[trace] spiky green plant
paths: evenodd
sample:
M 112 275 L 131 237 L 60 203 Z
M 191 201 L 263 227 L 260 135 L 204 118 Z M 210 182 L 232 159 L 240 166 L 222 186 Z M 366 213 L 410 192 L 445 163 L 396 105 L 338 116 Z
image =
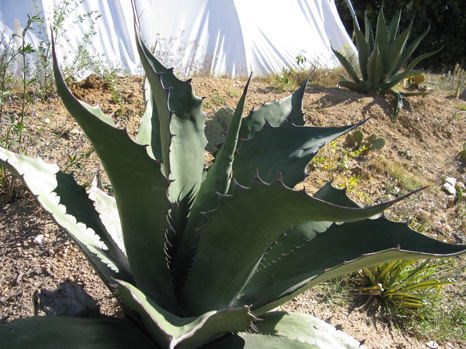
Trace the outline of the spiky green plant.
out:
M 440 289 L 445 285 L 453 283 L 447 280 L 453 269 L 452 262 L 444 263 L 433 263 L 430 259 L 416 265 L 415 260 L 400 260 L 366 268 L 359 271 L 359 277 L 354 280 L 358 286 L 353 291 L 353 293 L 374 297 L 383 305 L 391 308 L 395 310 L 419 308 L 425 306 L 426 302 L 429 298 L 438 297 Z
M 414 93 L 402 93 L 392 88 L 406 79 L 416 74 L 415 66 L 423 60 L 438 52 L 438 51 L 423 54 L 406 64 L 421 41 L 427 35 L 429 28 L 420 36 L 408 45 L 412 24 L 400 34 L 399 27 L 401 16 L 401 10 L 393 17 L 388 26 L 385 21 L 382 7 L 379 13 L 376 26 L 375 37 L 366 13 L 364 18 L 365 26 L 365 34 L 361 31 L 357 17 L 353 15 L 355 36 L 358 53 L 359 70 L 362 77 L 358 76 L 350 62 L 338 51 L 332 50 L 353 81 L 346 80 L 342 81 L 338 85 L 363 93 L 374 92 L 385 94 L 391 94 L 394 98 L 394 118 L 396 119 L 402 107 L 402 96 L 410 96 L 424 94 L 424 92 Z
M 276 307 L 324 280 L 371 265 L 399 259 L 450 256 L 465 252 L 466 246 L 448 245 L 412 231 L 406 224 L 391 222 L 379 214 L 395 202 L 384 203 L 371 207 L 361 207 L 349 199 L 344 192 L 327 184 L 312 197 L 291 188 L 304 179 L 306 165 L 323 145 L 359 125 L 330 128 L 305 126 L 302 104 L 305 84 L 291 96 L 251 111 L 247 118 L 241 118 L 248 84 L 234 112 L 223 111 L 213 120 L 222 124 L 208 127 L 215 160 L 208 170 L 204 168 L 207 139 L 204 132 L 205 114 L 201 111 L 202 99 L 195 97 L 189 81 L 180 81 L 153 56 L 136 29 L 138 50 L 147 76 L 145 87 L 146 110 L 135 141 L 98 108 L 77 100 L 66 86 L 54 57 L 54 67 L 57 89 L 66 107 L 82 128 L 93 145 L 111 182 L 115 197 L 107 195 L 95 181 L 88 192 L 76 183 L 72 175 L 61 172 L 57 166 L 0 149 L 0 162 L 23 180 L 40 203 L 79 245 L 108 287 L 117 297 L 131 319 L 120 320 L 35 317 L 0 326 L 0 345 L 5 348 L 30 347 L 96 347 L 125 348 L 137 342 L 137 347 L 190 348 L 229 348 L 256 347 L 305 348 L 318 344 L 326 347 L 359 346 L 359 342 L 311 316 L 271 311 Z M 225 118 L 229 120 L 226 135 L 222 136 Z

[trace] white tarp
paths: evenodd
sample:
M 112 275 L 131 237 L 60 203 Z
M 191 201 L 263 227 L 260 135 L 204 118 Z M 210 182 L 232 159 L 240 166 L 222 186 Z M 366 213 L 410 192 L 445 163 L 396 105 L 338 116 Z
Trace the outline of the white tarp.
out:
M 349 53 L 356 53 L 340 19 L 333 0 L 135 0 L 140 20 L 141 31 L 146 42 L 153 46 L 157 40 L 156 53 L 166 65 L 173 66 L 180 75 L 186 77 L 201 71 L 218 76 L 247 76 L 252 72 L 256 75 L 266 75 L 272 73 L 281 73 L 283 68 L 297 68 L 296 56 L 302 53 L 307 58 L 306 67 L 314 66 L 332 68 L 339 65 L 330 48 Z M 135 45 L 133 16 L 131 0 L 84 0 L 77 11 L 67 19 L 67 26 L 76 18 L 78 14 L 96 10 L 102 15 L 95 27 L 97 34 L 93 37 L 90 52 L 105 54 L 106 60 L 135 75 L 142 72 Z M 0 32 L 4 30 L 6 35 L 22 31 L 27 21 L 27 14 L 34 14 L 33 0 L 0 0 Z M 59 53 L 61 61 L 72 51 L 77 49 L 85 32 L 89 30 L 89 21 L 73 25 L 65 33 Z M 51 26 L 53 9 L 61 0 L 37 0 L 38 10 L 43 11 L 47 20 L 47 26 Z M 41 38 L 33 31 L 29 31 L 27 39 L 36 47 Z

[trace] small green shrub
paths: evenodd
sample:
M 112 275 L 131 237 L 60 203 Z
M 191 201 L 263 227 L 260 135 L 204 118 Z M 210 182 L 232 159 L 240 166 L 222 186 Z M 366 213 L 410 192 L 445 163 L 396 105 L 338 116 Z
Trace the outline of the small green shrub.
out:
M 360 129 L 353 132 L 349 132 L 346 137 L 346 141 L 348 145 L 354 148 L 359 150 L 361 154 L 366 155 L 371 151 L 377 151 L 382 149 L 385 145 L 385 141 L 383 138 L 379 138 L 374 134 L 367 138 L 367 141 L 363 142 L 364 136 L 362 129 Z

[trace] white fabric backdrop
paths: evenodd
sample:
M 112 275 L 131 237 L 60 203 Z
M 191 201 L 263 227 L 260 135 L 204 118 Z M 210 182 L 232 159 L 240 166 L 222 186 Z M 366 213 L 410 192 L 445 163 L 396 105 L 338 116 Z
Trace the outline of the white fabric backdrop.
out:
M 297 68 L 296 56 L 302 52 L 307 59 L 306 68 L 314 65 L 331 68 L 339 65 L 329 47 L 355 54 L 355 49 L 341 22 L 333 0 L 135 0 L 140 19 L 142 34 L 148 44 L 152 45 L 157 41 L 156 51 L 164 63 L 175 68 L 180 75 L 187 77 L 200 70 L 216 75 L 234 76 L 263 75 L 282 72 L 282 68 Z M 135 45 L 133 12 L 130 0 L 84 0 L 76 14 L 96 10 L 103 15 L 96 23 L 97 35 L 93 37 L 91 53 L 105 53 L 107 61 L 120 66 L 131 74 L 142 73 Z M 27 21 L 27 14 L 35 12 L 31 0 L 0 0 L 0 31 L 10 34 L 15 31 L 14 19 L 18 19 L 20 23 L 16 30 L 22 30 Z M 76 50 L 89 26 L 88 21 L 75 25 L 66 32 L 59 54 L 61 62 L 70 50 Z M 51 17 L 53 8 L 60 0 L 38 0 L 39 10 L 44 11 L 49 27 L 52 23 Z M 29 31 L 27 38 L 35 47 L 40 39 L 35 32 Z M 74 20 L 74 15 L 67 19 L 68 25 Z M 65 38 L 70 41 L 63 44 Z

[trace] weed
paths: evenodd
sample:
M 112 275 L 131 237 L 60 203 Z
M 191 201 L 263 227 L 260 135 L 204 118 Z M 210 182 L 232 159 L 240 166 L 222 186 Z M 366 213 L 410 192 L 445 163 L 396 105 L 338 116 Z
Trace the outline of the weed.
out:
M 228 92 L 228 96 L 233 98 L 237 98 L 240 97 L 240 93 L 236 91 L 232 90 L 229 90 Z

